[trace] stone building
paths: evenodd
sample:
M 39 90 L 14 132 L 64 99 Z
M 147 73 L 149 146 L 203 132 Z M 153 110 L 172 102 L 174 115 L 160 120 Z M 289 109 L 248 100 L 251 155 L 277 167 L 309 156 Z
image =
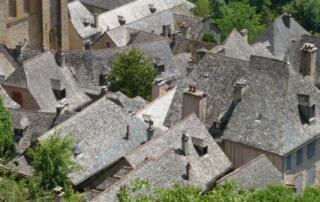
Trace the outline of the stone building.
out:
M 4 44 L 9 48 L 14 48 L 18 42 L 23 42 L 30 46 L 33 49 L 38 49 L 43 46 L 48 49 L 51 49 L 60 47 L 64 49 L 69 49 L 68 32 L 68 11 L 67 6 L 68 0 L 45 0 L 41 1 L 37 0 L 1 0 L 0 3 L 1 10 L 0 15 L 0 42 Z

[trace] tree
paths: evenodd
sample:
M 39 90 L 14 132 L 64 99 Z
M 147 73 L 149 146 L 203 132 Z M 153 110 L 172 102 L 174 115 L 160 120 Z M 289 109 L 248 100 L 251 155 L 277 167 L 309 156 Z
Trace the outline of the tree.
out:
M 314 33 L 319 32 L 320 32 L 320 1 L 318 0 L 294 0 L 285 10 L 290 13 L 291 13 L 294 18 L 306 29 Z
M 113 68 L 107 79 L 110 83 L 110 90 L 115 91 L 120 91 L 130 97 L 140 96 L 147 100 L 151 100 L 152 88 L 152 83 L 158 74 L 157 70 L 154 68 L 154 64 L 152 59 L 146 56 L 140 51 L 134 48 L 133 48 L 122 53 L 112 62 Z
M 253 42 L 265 29 L 266 26 L 263 24 L 261 15 L 256 13 L 256 9 L 255 7 L 251 7 L 249 4 L 245 4 L 240 2 L 232 2 L 222 8 L 222 18 L 220 19 L 215 20 L 215 21 L 222 30 L 222 39 L 225 39 L 231 32 L 234 28 L 241 30 L 246 28 L 249 32 L 249 42 Z
M 8 176 L 7 177 L 8 173 L 1 173 L 2 177 L 0 177 L 0 201 L 27 201 L 29 194 L 28 192 L 26 180 L 17 180 L 15 175 Z
M 202 36 L 202 41 L 209 43 L 216 43 L 216 41 L 212 33 L 204 33 L 203 38 Z
M 212 14 L 212 9 L 210 4 L 210 0 L 196 0 L 195 4 L 196 6 L 195 10 L 195 14 L 198 16 L 208 16 Z
M 40 186 L 49 191 L 53 189 L 57 186 L 63 186 L 65 189 L 70 187 L 70 181 L 67 175 L 76 169 L 77 165 L 72 157 L 73 155 L 74 142 L 69 136 L 65 137 L 61 137 L 58 133 L 56 133 L 50 137 L 46 140 L 32 149 L 28 153 L 32 159 L 32 164 L 35 170 L 36 175 L 38 179 Z
M 4 106 L 2 98 L 0 98 L 0 159 L 1 157 L 5 164 L 6 163 L 15 156 L 16 152 L 15 141 L 14 141 L 12 117 L 10 113 Z

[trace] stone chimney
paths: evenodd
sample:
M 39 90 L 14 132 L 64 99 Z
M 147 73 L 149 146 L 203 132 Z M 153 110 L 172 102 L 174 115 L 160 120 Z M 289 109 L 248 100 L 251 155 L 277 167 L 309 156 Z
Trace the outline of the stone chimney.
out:
M 156 8 L 154 4 L 149 4 L 149 9 L 152 14 L 156 12 Z
M 118 20 L 120 25 L 122 25 L 126 24 L 126 20 L 124 16 L 120 15 L 118 15 Z
M 130 125 L 127 125 L 126 134 L 125 139 L 128 140 L 129 140 L 131 134 L 130 131 Z
M 184 133 L 183 132 L 181 139 L 181 148 L 184 155 L 187 156 L 189 153 L 188 140 L 189 142 L 189 136 L 188 136 Z
M 284 25 L 288 28 L 290 28 L 291 20 L 291 16 L 289 14 L 285 13 L 286 14 L 283 14 L 282 18 Z
M 191 171 L 191 167 L 192 169 L 190 162 L 188 162 L 186 166 L 186 179 L 188 180 L 192 180 Z
M 61 202 L 63 201 L 64 191 L 63 193 L 63 188 L 61 187 L 57 187 L 53 190 L 54 192 L 54 202 Z
M 99 26 L 99 14 L 98 13 L 94 13 L 94 27 L 98 28 Z
M 300 73 L 304 76 L 309 76 L 313 77 L 316 67 L 316 62 L 317 52 L 318 48 L 313 44 L 307 43 L 305 43 L 301 49 L 300 68 Z
M 159 78 L 155 79 L 155 80 L 152 85 L 152 100 L 153 100 L 165 94 L 169 87 L 165 80 L 162 78 Z
M 244 29 L 240 31 L 240 33 L 245 41 L 248 42 L 248 32 L 249 34 L 248 29 Z
M 205 121 L 207 104 L 207 98 L 206 94 L 202 91 L 196 89 L 196 87 L 191 85 L 187 91 L 183 93 L 183 98 L 182 113 L 182 117 L 183 119 L 189 115 L 193 113 L 195 113 L 201 121 Z
M 234 86 L 233 99 L 233 100 L 235 103 L 241 101 L 247 89 L 248 85 L 247 86 L 247 81 L 243 79 L 239 79 L 241 80 L 238 80 Z

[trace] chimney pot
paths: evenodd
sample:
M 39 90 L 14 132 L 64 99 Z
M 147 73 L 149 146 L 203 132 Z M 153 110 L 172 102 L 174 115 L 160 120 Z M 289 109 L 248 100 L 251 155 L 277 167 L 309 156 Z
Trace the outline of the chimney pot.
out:
M 191 165 L 189 161 L 186 166 L 186 178 L 187 180 L 191 180 Z
M 189 137 L 184 133 L 182 135 L 181 141 L 182 151 L 185 156 L 187 156 L 189 154 L 188 141 Z
M 128 140 L 129 140 L 131 134 L 130 133 L 130 125 L 127 125 L 127 129 L 125 139 Z

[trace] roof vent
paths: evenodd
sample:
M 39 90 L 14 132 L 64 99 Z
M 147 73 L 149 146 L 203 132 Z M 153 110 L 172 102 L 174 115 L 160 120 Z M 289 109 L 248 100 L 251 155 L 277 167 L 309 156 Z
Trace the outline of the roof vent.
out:
M 118 15 L 118 20 L 120 25 L 122 25 L 126 24 L 126 20 L 124 16 L 120 15 Z
M 149 8 L 151 13 L 155 13 L 156 12 L 156 8 L 154 4 L 149 4 Z

